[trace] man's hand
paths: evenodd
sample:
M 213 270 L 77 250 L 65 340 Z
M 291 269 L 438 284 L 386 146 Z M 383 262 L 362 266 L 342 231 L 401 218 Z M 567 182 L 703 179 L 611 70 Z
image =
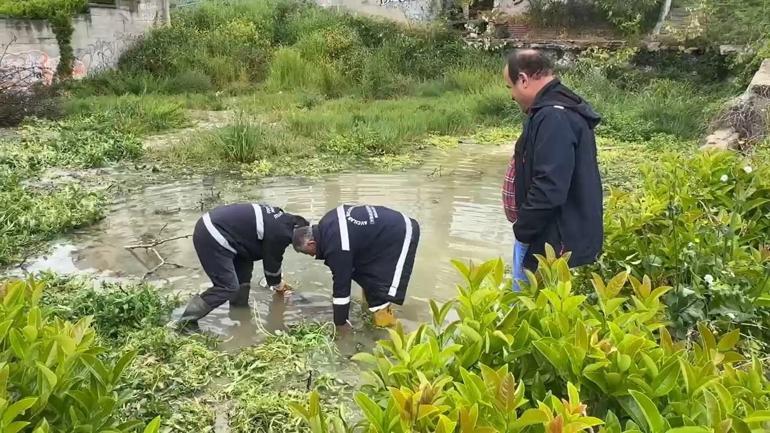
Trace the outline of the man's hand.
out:
M 272 290 L 276 293 L 278 293 L 283 294 L 291 291 L 291 287 L 283 281 L 281 281 L 278 285 L 274 286 L 271 286 L 271 290 Z

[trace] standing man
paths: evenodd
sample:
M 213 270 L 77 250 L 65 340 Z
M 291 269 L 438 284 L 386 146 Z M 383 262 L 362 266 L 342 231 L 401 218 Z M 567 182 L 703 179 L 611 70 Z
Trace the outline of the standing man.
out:
M 310 227 L 300 227 L 294 230 L 293 247 L 298 251 L 324 261 L 333 273 L 333 308 L 335 325 L 344 329 L 351 324 L 348 320 L 351 289 L 351 280 L 356 281 L 362 288 L 369 310 L 373 313 L 375 326 L 388 327 L 397 324 L 391 308 L 392 303 L 403 305 L 413 266 L 420 235 L 419 224 L 402 213 L 385 207 L 364 205 L 359 206 L 341 205 L 324 216 L 317 225 Z
M 254 261 L 262 260 L 267 283 L 273 291 L 281 292 L 285 289 L 281 267 L 285 249 L 291 244 L 293 231 L 297 227 L 310 225 L 303 217 L 286 213 L 281 208 L 249 203 L 240 203 L 218 207 L 203 215 L 196 224 L 193 235 L 193 244 L 202 266 L 212 283 L 212 287 L 191 299 L 177 324 L 183 325 L 196 321 L 229 300 L 231 307 L 247 307 L 248 303 Z
M 603 239 L 603 191 L 598 165 L 594 130 L 601 118 L 583 99 L 555 78 L 551 61 L 540 50 L 516 50 L 508 57 L 504 72 L 504 78 L 513 98 L 527 115 L 522 133 L 516 143 L 514 154 L 505 177 L 503 189 L 503 202 L 507 218 L 513 224 L 514 238 L 514 259 L 513 268 L 514 290 L 518 290 L 517 281 L 525 279 L 523 269 L 536 270 L 538 265 L 535 254 L 544 254 L 546 244 L 551 245 L 559 255 L 571 251 L 570 268 L 595 262 L 601 251 Z

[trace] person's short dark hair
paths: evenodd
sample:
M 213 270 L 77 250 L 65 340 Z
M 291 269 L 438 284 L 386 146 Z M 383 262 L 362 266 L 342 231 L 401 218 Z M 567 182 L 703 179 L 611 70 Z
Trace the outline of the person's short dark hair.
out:
M 309 226 L 310 225 L 309 221 L 304 218 L 304 217 L 297 215 L 292 215 L 293 222 L 294 228 Z
M 516 82 L 520 73 L 524 73 L 528 76 L 536 79 L 553 74 L 554 67 L 553 63 L 547 55 L 541 51 L 532 49 L 520 49 L 514 51 L 508 55 L 507 59 L 508 73 L 512 82 Z
M 299 226 L 294 229 L 292 243 L 295 251 L 300 252 L 304 250 L 308 243 L 314 239 L 312 227 L 308 226 Z

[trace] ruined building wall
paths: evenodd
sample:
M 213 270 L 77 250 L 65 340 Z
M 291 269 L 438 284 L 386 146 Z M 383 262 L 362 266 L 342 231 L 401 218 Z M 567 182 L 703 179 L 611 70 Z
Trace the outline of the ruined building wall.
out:
M 165 22 L 168 18 L 168 0 L 117 0 L 116 5 L 92 5 L 88 13 L 76 16 L 73 20 L 74 31 L 72 43 L 76 59 L 74 63 L 73 76 L 78 79 L 90 73 L 116 66 L 120 54 L 138 37 L 153 26 Z M 32 71 L 35 80 L 50 83 L 53 78 L 59 59 L 59 50 L 53 30 L 47 21 L 0 18 L 0 67 L 4 70 Z

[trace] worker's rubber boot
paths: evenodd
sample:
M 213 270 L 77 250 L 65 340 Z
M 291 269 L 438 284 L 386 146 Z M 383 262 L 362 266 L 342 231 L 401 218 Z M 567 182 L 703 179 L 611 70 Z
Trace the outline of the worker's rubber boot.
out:
M 183 329 L 189 327 L 195 327 L 198 320 L 204 317 L 213 310 L 198 294 L 190 300 L 181 316 L 176 323 L 177 328 Z
M 374 325 L 381 328 L 392 327 L 398 323 L 391 306 L 387 306 L 389 307 L 384 308 L 373 313 L 374 319 Z
M 237 292 L 234 298 L 230 302 L 230 306 L 233 307 L 240 308 L 249 306 L 250 283 L 241 283 Z

